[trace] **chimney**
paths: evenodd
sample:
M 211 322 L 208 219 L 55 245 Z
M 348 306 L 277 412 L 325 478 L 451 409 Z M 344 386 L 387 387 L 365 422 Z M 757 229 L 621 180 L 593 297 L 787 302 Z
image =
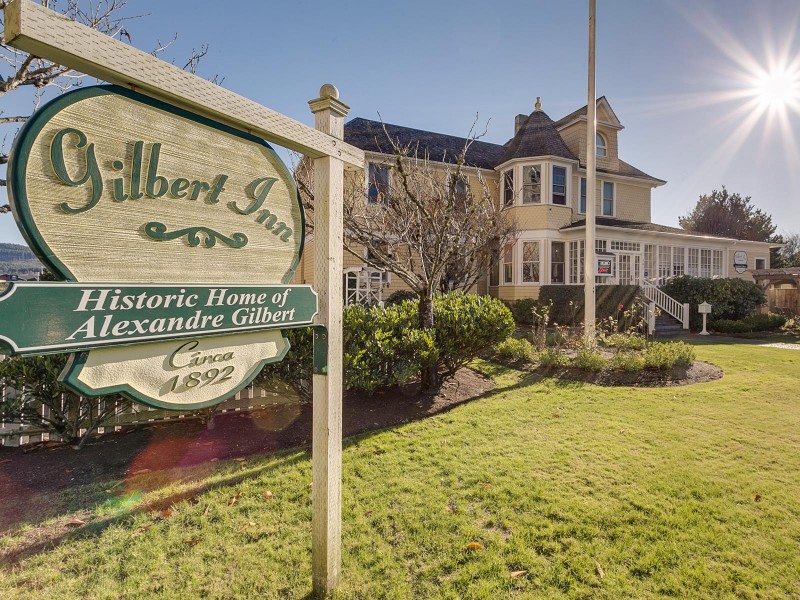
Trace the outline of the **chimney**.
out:
M 527 119 L 529 115 L 522 114 L 518 114 L 515 118 L 515 124 L 514 135 L 516 135 L 519 131 Z

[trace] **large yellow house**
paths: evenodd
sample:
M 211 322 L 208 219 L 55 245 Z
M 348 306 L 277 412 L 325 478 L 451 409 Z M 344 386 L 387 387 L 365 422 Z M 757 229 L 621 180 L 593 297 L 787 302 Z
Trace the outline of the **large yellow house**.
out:
M 501 250 L 496 266 L 478 290 L 505 300 L 537 297 L 542 285 L 579 285 L 583 283 L 586 194 L 586 106 L 554 121 L 543 111 L 538 98 L 533 113 L 516 115 L 514 137 L 502 145 L 475 141 L 465 159 L 480 172 L 504 207 L 512 214 L 518 229 L 518 238 Z M 738 277 L 753 281 L 752 270 L 770 268 L 770 244 L 695 234 L 677 228 L 655 224 L 651 220 L 651 190 L 667 183 L 640 170 L 620 158 L 620 133 L 624 128 L 604 96 L 597 101 L 596 249 L 611 265 L 610 276 L 597 277 L 597 284 L 657 284 L 675 276 Z M 434 161 L 451 161 L 464 147 L 466 139 L 358 118 L 345 123 L 345 141 L 365 151 L 369 181 L 368 195 L 378 195 L 392 173 L 383 165 L 392 158 L 390 145 L 384 142 L 387 133 L 402 145 L 414 143 Z M 391 293 L 406 286 L 394 276 L 367 268 L 357 257 L 346 256 L 344 277 L 346 301 L 383 300 Z M 297 278 L 306 283 L 314 276 L 308 251 Z

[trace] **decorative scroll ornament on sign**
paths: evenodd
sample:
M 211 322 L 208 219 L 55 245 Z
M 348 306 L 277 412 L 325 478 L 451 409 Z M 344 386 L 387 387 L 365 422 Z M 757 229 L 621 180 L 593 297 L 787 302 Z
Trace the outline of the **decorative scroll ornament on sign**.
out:
M 159 407 L 192 408 L 218 403 L 251 381 L 265 363 L 280 360 L 289 346 L 278 330 L 310 323 L 316 311 L 316 296 L 309 286 L 288 286 L 302 254 L 305 226 L 302 204 L 289 171 L 267 142 L 224 125 L 117 86 L 94 86 L 71 91 L 46 104 L 28 120 L 15 141 L 9 164 L 9 193 L 13 215 L 30 246 L 47 267 L 69 283 L 46 286 L 15 285 L 1 298 L 0 343 L 14 353 L 77 351 L 62 376 L 67 384 L 83 394 L 116 392 Z

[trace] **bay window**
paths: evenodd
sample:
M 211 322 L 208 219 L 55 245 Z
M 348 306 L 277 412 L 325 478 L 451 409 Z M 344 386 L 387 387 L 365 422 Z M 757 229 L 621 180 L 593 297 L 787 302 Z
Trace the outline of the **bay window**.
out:
M 541 203 L 541 165 L 530 165 L 523 168 L 523 195 L 522 202 L 525 204 L 536 204 Z
M 512 206 L 514 203 L 514 171 L 513 168 L 503 172 L 503 202 L 504 206 Z
M 538 241 L 522 241 L 522 279 L 523 283 L 540 283 L 540 245 Z
M 556 284 L 561 284 L 565 283 L 565 243 L 553 241 L 551 244 L 551 283 Z
M 559 166 L 552 166 L 552 204 L 566 205 L 566 175 L 567 171 L 565 167 Z

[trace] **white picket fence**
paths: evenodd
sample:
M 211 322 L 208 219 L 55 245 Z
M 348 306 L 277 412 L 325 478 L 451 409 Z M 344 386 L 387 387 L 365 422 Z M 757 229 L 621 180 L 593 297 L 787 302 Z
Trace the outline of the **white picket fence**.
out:
M 279 383 L 268 387 L 253 384 L 217 406 L 214 414 L 251 411 L 282 404 L 300 402 L 300 396 L 291 386 Z M 129 409 L 121 412 L 107 421 L 104 426 L 98 429 L 99 434 L 120 431 L 147 423 L 160 423 L 181 420 L 204 418 L 207 414 L 206 410 L 194 411 L 177 411 L 154 408 L 135 403 Z M 0 421 L 0 446 L 20 446 L 45 441 L 61 441 L 40 428 L 13 422 Z M 14 389 L 3 386 L 0 391 L 3 400 L 7 399 L 9 394 L 17 394 Z M 47 407 L 41 406 L 41 411 L 48 411 Z

